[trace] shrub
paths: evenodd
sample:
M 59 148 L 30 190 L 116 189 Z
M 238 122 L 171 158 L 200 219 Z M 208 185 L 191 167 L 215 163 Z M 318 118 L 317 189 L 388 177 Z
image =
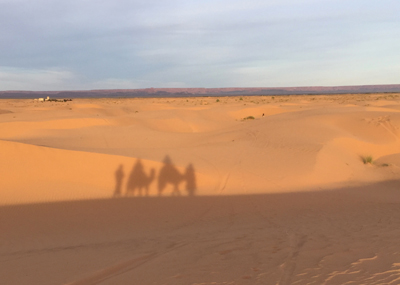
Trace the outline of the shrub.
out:
M 361 157 L 364 164 L 372 164 L 373 162 L 373 157 L 369 155 L 370 156 L 363 156 Z
M 253 120 L 256 118 L 253 116 L 250 116 L 243 118 L 243 120 Z

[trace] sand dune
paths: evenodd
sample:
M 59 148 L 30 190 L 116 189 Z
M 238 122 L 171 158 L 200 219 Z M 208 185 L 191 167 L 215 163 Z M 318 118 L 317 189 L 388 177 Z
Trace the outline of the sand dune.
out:
M 67 103 L 36 103 L 24 100 L 20 101 L 4 100 L 2 109 L 9 110 L 14 113 L 2 114 L 0 125 L 0 139 L 9 160 L 19 161 L 13 168 L 3 162 L 0 166 L 11 174 L 1 182 L 11 192 L 26 191 L 25 183 L 29 183 L 36 189 L 45 189 L 45 183 L 52 182 L 50 189 L 61 183 L 60 199 L 53 195 L 55 200 L 62 200 L 68 197 L 109 197 L 113 190 L 115 182 L 114 173 L 120 163 L 126 164 L 125 177 L 136 159 L 144 159 L 146 169 L 160 168 L 165 157 L 169 154 L 175 166 L 183 172 L 187 165 L 192 164 L 198 173 L 206 178 L 199 180 L 198 195 L 258 193 L 309 190 L 329 187 L 330 183 L 358 183 L 396 178 L 398 171 L 396 164 L 381 162 L 389 167 L 363 165 L 362 156 L 371 156 L 376 160 L 382 157 L 399 153 L 398 130 L 400 123 L 400 114 L 395 108 L 395 99 L 387 100 L 384 94 L 369 97 L 353 96 L 348 99 L 344 96 L 286 96 L 273 99 L 266 97 L 222 98 L 218 103 L 215 98 L 149 99 L 82 99 Z M 77 196 L 73 193 L 80 183 L 88 188 Z M 40 173 L 52 173 L 52 179 L 39 178 Z M 391 108 L 369 106 L 378 102 Z M 13 177 L 19 172 L 30 179 Z M 255 120 L 241 120 L 248 116 L 253 116 Z M 10 198 L 4 198 L 2 204 L 6 204 Z M 40 201 L 40 195 L 36 195 L 35 201 Z M 86 169 L 86 175 L 78 175 Z M 27 196 L 17 194 L 18 199 Z
M 46 131 L 51 130 L 62 130 L 69 129 L 86 128 L 95 126 L 108 125 L 107 121 L 102 119 L 90 118 L 86 118 L 82 119 L 68 119 L 54 120 L 38 122 L 9 122 L 0 124 L 0 131 L 3 139 L 10 139 L 23 138 L 27 136 L 38 136 L 40 137 L 44 135 Z
M 146 167 L 145 172 L 153 168 L 158 170 L 162 168 L 163 163 L 142 159 L 113 155 L 57 149 L 46 147 L 29 145 L 15 142 L 0 141 L 0 147 L 3 153 L 4 162 L 0 164 L 0 170 L 3 178 L 0 182 L 1 194 L 1 204 L 17 204 L 95 198 L 108 198 L 113 197 L 116 183 L 114 174 L 121 165 L 124 170 L 124 182 L 128 179 L 131 169 L 139 160 Z M 211 189 L 213 185 L 203 184 L 212 179 L 203 174 L 197 171 L 198 187 Z M 159 194 L 154 180 L 149 186 L 149 195 L 154 196 Z M 174 189 L 165 189 L 162 194 L 169 194 Z M 177 170 L 183 173 L 184 169 L 176 166 Z M 125 192 L 125 182 L 120 189 Z M 181 186 L 182 196 L 185 190 Z M 184 179 L 178 184 L 184 184 Z M 136 195 L 140 195 L 137 188 Z
M 254 107 L 248 108 L 244 108 L 240 106 L 239 110 L 234 111 L 230 112 L 231 116 L 237 120 L 241 120 L 248 117 L 248 116 L 252 116 L 256 118 L 259 118 L 263 116 L 267 116 L 288 112 L 289 110 L 282 108 L 274 106 Z
M 0 114 L 4 114 L 13 113 L 11 111 L 7 110 L 0 110 Z
M 377 94 L 367 95 L 224 97 L 217 98 L 103 99 L 77 99 L 71 102 L 36 102 L 32 100 L 0 100 L 0 261 L 0 276 L 6 276 L 6 284 L 381 284 L 397 284 L 400 277 L 398 234 L 400 163 L 400 103 L 398 95 Z M 370 156 L 370 162 L 363 162 Z

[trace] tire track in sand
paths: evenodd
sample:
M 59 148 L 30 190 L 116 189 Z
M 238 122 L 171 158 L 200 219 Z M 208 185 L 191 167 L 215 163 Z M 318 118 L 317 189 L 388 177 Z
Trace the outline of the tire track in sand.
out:
M 111 278 L 115 277 L 128 272 L 137 268 L 146 263 L 172 251 L 187 245 L 188 244 L 184 243 L 173 247 L 171 249 L 164 251 L 160 253 L 151 253 L 143 256 L 119 263 L 97 271 L 86 277 L 66 284 L 64 285 L 92 285 L 99 284 L 104 281 Z
M 299 254 L 301 248 L 302 248 L 306 241 L 307 236 L 305 235 L 299 237 L 294 234 L 287 234 L 289 235 L 290 247 L 290 251 L 288 256 L 285 261 L 280 267 L 282 271 L 283 271 L 280 279 L 277 285 L 289 285 L 293 276 L 293 274 L 296 268 L 297 262 L 297 258 Z

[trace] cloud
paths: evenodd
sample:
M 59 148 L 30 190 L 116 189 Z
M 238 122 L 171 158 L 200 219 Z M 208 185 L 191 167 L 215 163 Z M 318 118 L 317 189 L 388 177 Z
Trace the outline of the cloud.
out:
M 80 88 L 83 89 L 136 89 L 146 85 L 147 82 L 138 82 L 134 80 L 125 79 L 113 78 L 109 78 L 100 81 L 92 82 L 91 83 L 86 85 L 86 88 Z
M 66 71 L 48 70 L 21 69 L 11 68 L 6 68 L 2 67 L 4 68 L 0 68 L 0 85 L 2 88 L 2 90 L 21 90 L 44 91 L 58 90 L 60 88 L 68 88 L 73 81 L 75 76 L 70 72 Z
M 0 0 L 0 68 L 13 78 L 9 83 L 2 82 L 1 89 L 9 88 L 24 89 L 59 88 L 72 89 L 111 88 L 162 87 L 166 86 L 207 87 L 229 86 L 239 84 L 243 86 L 310 85 L 339 84 L 349 77 L 356 84 L 377 83 L 390 78 L 395 83 L 400 83 L 400 79 L 390 74 L 399 70 L 392 63 L 399 59 L 398 51 L 400 46 L 400 2 L 392 0 L 373 1 L 320 0 L 227 1 L 223 0 L 213 1 L 182 0 L 164 1 L 155 0 L 115 1 L 76 0 L 66 1 L 40 0 Z M 365 65 L 373 76 L 374 82 L 365 74 Z M 293 76 L 289 70 L 298 70 L 301 75 Z M 49 80 L 30 80 L 35 76 Z M 321 73 L 332 78 L 321 78 Z
M 69 71 L 53 70 L 21 69 L 11 68 L 0 68 L 0 84 L 3 90 L 25 90 L 40 91 L 71 90 L 73 85 L 75 90 L 102 89 L 132 89 L 139 88 L 146 85 L 148 82 L 132 79 L 112 78 L 108 78 L 96 81 L 87 80 Z

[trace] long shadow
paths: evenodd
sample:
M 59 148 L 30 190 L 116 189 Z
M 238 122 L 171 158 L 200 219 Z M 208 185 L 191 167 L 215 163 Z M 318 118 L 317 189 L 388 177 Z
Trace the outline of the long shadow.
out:
M 196 178 L 194 166 L 191 164 L 189 164 L 186 169 L 185 178 L 186 176 L 186 190 L 188 194 L 188 196 L 195 196 L 197 188 L 196 183 Z
M 187 166 L 185 172 L 181 173 L 178 169 L 172 162 L 171 158 L 167 154 L 163 161 L 163 165 L 158 172 L 158 178 L 156 175 L 156 171 L 153 167 L 148 174 L 142 161 L 138 158 L 127 178 L 125 195 L 123 195 L 122 190 L 123 181 L 125 176 L 122 163 L 117 169 L 114 174 L 115 178 L 115 188 L 113 197 L 132 196 L 150 196 L 150 186 L 154 180 L 157 180 L 157 196 L 163 196 L 170 189 L 171 196 L 185 196 L 192 197 L 196 195 L 197 188 L 195 167 L 191 163 Z M 184 184 L 186 195 L 182 195 L 181 190 L 181 184 Z M 145 190 L 143 194 L 143 189 Z
M 50 269 L 45 266 L 55 261 L 61 264 L 58 268 L 68 267 L 73 257 L 82 258 L 85 262 L 77 263 L 84 265 L 78 273 L 84 276 L 93 270 L 89 262 L 107 254 L 110 250 L 117 252 L 128 249 L 138 257 L 146 249 L 145 244 L 152 242 L 162 244 L 166 236 L 179 237 L 184 241 L 165 242 L 171 252 L 171 244 L 188 245 L 183 251 L 173 249 L 177 259 L 184 258 L 185 262 L 198 262 L 186 259 L 188 250 L 202 243 L 200 248 L 210 248 L 210 243 L 217 250 L 227 250 L 218 244 L 227 244 L 245 254 L 251 253 L 251 247 L 248 252 L 243 248 L 243 244 L 253 244 L 259 250 L 260 243 L 264 247 L 264 239 L 275 240 L 278 245 L 282 245 L 279 255 L 293 257 L 292 240 L 288 233 L 307 235 L 307 251 L 303 258 L 317 255 L 325 244 L 332 245 L 332 249 L 339 248 L 346 249 L 346 264 L 355 261 L 351 248 L 372 245 L 395 252 L 400 251 L 396 243 L 399 222 L 397 218 L 400 212 L 399 180 L 392 180 L 354 187 L 350 187 L 319 191 L 229 196 L 198 196 L 194 199 L 183 199 L 179 197 L 155 197 L 151 199 L 143 197 L 132 199 L 100 199 L 0 206 L 0 236 L 2 267 L 4 274 L 11 277 L 10 272 L 16 272 L 24 280 L 13 284 L 40 284 L 42 272 Z M 62 281 L 54 281 L 58 274 L 51 274 L 45 277 L 54 284 L 63 284 L 70 283 L 68 274 Z M 124 267 L 119 264 L 110 270 L 104 271 L 115 276 L 126 272 Z M 37 270 L 34 274 L 26 275 L 26 263 Z M 274 255 L 265 250 L 263 254 L 270 260 Z M 343 270 L 341 262 L 339 266 L 331 265 L 333 270 Z M 229 265 L 231 256 L 220 261 Z M 354 243 L 347 245 L 342 242 L 349 239 Z M 30 264 L 37 257 L 42 262 Z M 387 246 L 383 243 L 389 239 L 392 243 Z M 99 254 L 87 254 L 95 251 L 101 250 Z M 133 284 L 140 284 L 140 280 L 133 280 Z M 326 227 L 332 227 L 333 231 L 327 231 Z M 348 237 L 355 233 L 354 239 Z M 258 257 L 254 262 L 259 262 Z
M 158 178 L 158 196 L 161 196 L 164 190 L 167 186 L 170 183 L 173 187 L 172 195 L 175 196 L 180 196 L 181 194 L 179 188 L 179 184 L 183 181 L 185 180 L 185 176 L 179 172 L 179 171 L 172 162 L 172 161 L 168 155 L 164 158 L 163 162 L 164 164 L 160 170 Z
M 136 163 L 133 167 L 128 179 L 126 187 L 126 196 L 131 195 L 135 196 L 136 190 L 138 190 L 138 196 L 142 196 L 143 195 L 142 190 L 144 187 L 145 191 L 145 196 L 149 196 L 149 187 L 155 177 L 155 170 L 153 167 L 150 171 L 150 173 L 151 174 L 147 175 L 144 170 L 144 166 L 139 158 Z
M 114 197 L 119 197 L 121 196 L 122 186 L 122 182 L 125 175 L 124 173 L 123 166 L 121 163 L 115 172 L 115 178 L 116 182 L 114 194 Z
M 309 210 L 310 208 L 319 208 L 325 211 L 327 206 L 332 206 L 333 210 L 338 210 L 337 205 L 346 205 L 351 209 L 356 205 L 363 204 L 367 206 L 373 204 L 392 205 L 396 205 L 400 204 L 400 180 L 387 180 L 389 181 L 377 182 L 368 184 L 361 186 L 338 188 L 333 188 L 329 190 L 317 190 L 305 192 L 272 193 L 262 194 L 226 195 L 211 195 L 197 196 L 196 199 L 180 199 L 180 197 L 155 197 L 152 199 L 145 199 L 145 197 L 134 199 L 90 199 L 66 201 L 46 202 L 25 204 L 9 205 L 4 205 L 0 206 L 0 217 L 7 217 L 7 219 L 0 220 L 0 225 L 7 227 L 15 227 L 17 230 L 20 221 L 28 217 L 24 224 L 29 224 L 28 220 L 35 219 L 53 220 L 54 216 L 45 214 L 49 211 L 57 212 L 61 217 L 83 222 L 80 215 L 74 209 L 81 211 L 83 214 L 95 217 L 95 212 L 101 212 L 105 214 L 108 212 L 107 208 L 118 214 L 115 219 L 121 216 L 121 206 L 126 207 L 126 212 L 135 211 L 140 211 L 145 208 L 152 213 L 154 208 L 164 204 L 168 205 L 162 209 L 168 212 L 174 212 L 178 211 L 177 205 L 181 205 L 185 209 L 190 208 L 194 211 L 193 205 L 200 205 L 199 208 L 211 203 L 213 207 L 219 208 L 220 205 L 230 205 L 233 203 L 240 205 L 249 204 L 248 201 L 264 204 L 268 208 L 264 208 L 273 214 L 279 212 L 285 214 L 288 209 L 300 209 Z M 14 212 L 19 214 L 13 217 L 7 215 L 8 212 Z M 12 223 L 8 222 L 10 218 L 15 218 Z M 134 219 L 138 217 L 130 216 L 129 219 Z M 135 204 L 137 207 L 130 207 Z M 44 209 L 40 212 L 38 209 Z

